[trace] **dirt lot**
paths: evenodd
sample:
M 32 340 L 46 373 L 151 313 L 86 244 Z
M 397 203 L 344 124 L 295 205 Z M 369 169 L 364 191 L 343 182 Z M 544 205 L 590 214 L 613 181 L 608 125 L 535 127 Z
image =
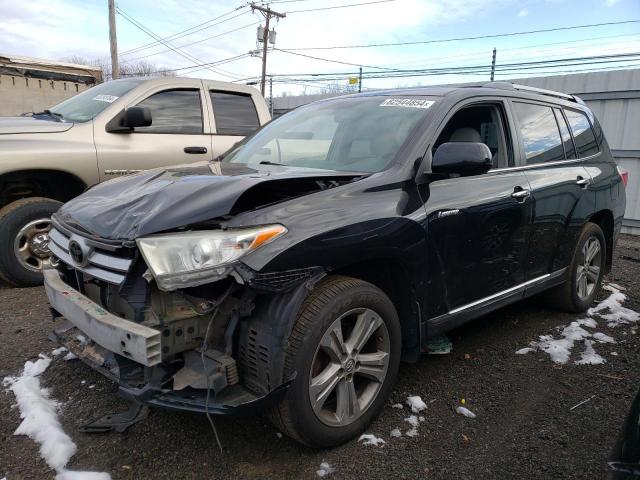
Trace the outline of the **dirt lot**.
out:
M 112 479 L 201 478 L 314 478 L 323 459 L 336 469 L 328 478 L 439 478 L 523 478 L 566 479 L 605 478 L 606 460 L 631 401 L 640 385 L 640 338 L 628 326 L 611 329 L 600 319 L 597 330 L 616 338 L 617 344 L 595 344 L 597 352 L 607 360 L 603 365 L 575 365 L 585 346 L 577 344 L 567 365 L 555 365 L 545 353 L 514 354 L 540 335 L 557 333 L 556 328 L 584 316 L 562 314 L 545 308 L 536 298 L 496 312 L 451 333 L 453 352 L 448 355 L 423 357 L 417 365 L 402 365 L 399 380 L 388 406 L 368 430 L 388 441 L 381 449 L 352 442 L 333 450 L 312 451 L 282 437 L 263 418 L 218 418 L 216 422 L 225 450 L 220 454 L 207 421 L 201 416 L 158 411 L 123 434 L 92 435 L 79 433 L 79 425 L 102 415 L 125 409 L 126 404 L 115 395 L 116 387 L 79 361 L 54 360 L 42 377 L 43 384 L 51 389 L 52 396 L 64 403 L 60 416 L 65 430 L 79 446 L 68 468 L 111 472 Z M 14 289 L 0 288 L 0 377 L 19 374 L 25 361 L 55 348 L 46 338 L 51 326 L 43 288 Z M 0 478 L 6 474 L 8 480 L 53 478 L 53 473 L 38 455 L 38 446 L 27 437 L 12 435 L 20 420 L 12 392 L 0 391 Z M 614 270 L 607 280 L 625 287 L 630 299 L 624 305 L 640 312 L 640 238 L 623 236 L 615 254 Z M 391 404 L 404 401 L 408 395 L 419 395 L 429 404 L 416 437 L 391 438 L 388 432 L 397 427 L 407 431 L 409 410 L 392 408 Z M 478 417 L 472 420 L 456 414 L 453 410 L 463 397 Z M 593 395 L 590 401 L 570 411 L 571 407 Z M 602 291 L 600 300 L 610 294 Z

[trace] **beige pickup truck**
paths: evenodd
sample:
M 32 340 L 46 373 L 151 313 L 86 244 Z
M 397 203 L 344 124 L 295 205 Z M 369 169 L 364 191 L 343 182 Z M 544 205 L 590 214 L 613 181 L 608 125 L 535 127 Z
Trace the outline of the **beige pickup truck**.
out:
M 270 117 L 265 100 L 255 88 L 230 83 L 177 77 L 153 79 L 127 78 L 104 83 L 83 92 L 45 111 L 21 117 L 0 117 L 0 277 L 16 286 L 32 286 L 42 283 L 41 268 L 50 255 L 48 245 L 49 217 L 61 204 L 80 194 L 89 186 L 119 176 L 157 167 L 213 159 L 268 121 Z

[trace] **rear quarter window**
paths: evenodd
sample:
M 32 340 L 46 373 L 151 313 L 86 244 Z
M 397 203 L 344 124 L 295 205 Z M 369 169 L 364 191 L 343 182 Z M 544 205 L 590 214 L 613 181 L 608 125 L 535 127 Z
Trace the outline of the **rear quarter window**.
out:
M 574 141 L 579 158 L 583 158 L 598 153 L 598 143 L 595 136 L 587 115 L 582 112 L 566 109 L 564 110 L 565 114 L 573 135 Z
M 245 136 L 250 134 L 260 128 L 260 123 L 255 105 L 251 96 L 247 95 L 225 92 L 211 91 L 210 94 L 212 102 L 217 134 L 237 136 Z

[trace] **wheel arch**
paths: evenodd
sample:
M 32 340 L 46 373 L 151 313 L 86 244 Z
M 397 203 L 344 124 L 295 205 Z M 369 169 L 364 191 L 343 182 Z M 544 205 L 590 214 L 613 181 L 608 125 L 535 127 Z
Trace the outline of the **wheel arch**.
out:
M 606 246 L 605 273 L 609 273 L 612 267 L 614 235 L 614 217 L 612 211 L 606 209 L 596 212 L 588 218 L 589 222 L 597 224 L 603 232 L 605 238 Z
M 51 169 L 25 169 L 5 173 L 0 176 L 0 208 L 22 198 L 37 197 L 43 197 L 65 202 L 81 194 L 87 187 L 86 183 L 74 174 L 63 170 Z
M 413 281 L 414 276 L 412 271 L 399 260 L 392 258 L 377 258 L 346 265 L 331 272 L 333 274 L 348 276 L 371 283 L 385 293 L 396 308 L 401 325 L 402 339 L 402 361 L 415 362 L 419 358 L 420 350 L 420 297 L 416 289 L 418 282 Z

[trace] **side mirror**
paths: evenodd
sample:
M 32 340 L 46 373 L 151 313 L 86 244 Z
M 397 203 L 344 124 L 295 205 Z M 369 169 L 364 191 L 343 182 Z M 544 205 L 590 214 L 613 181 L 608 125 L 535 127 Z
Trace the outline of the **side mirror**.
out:
M 474 175 L 485 173 L 492 168 L 492 154 L 488 146 L 483 143 L 461 142 L 448 142 L 439 146 L 432 158 L 431 169 L 432 173 L 447 174 Z
M 129 128 L 142 127 L 150 126 L 152 123 L 152 118 L 150 110 L 146 107 L 130 107 L 125 110 L 122 125 Z
M 152 125 L 152 118 L 150 110 L 146 107 L 130 107 L 122 111 L 106 124 L 106 131 L 111 133 L 128 132 L 132 131 L 135 127 L 144 127 Z

